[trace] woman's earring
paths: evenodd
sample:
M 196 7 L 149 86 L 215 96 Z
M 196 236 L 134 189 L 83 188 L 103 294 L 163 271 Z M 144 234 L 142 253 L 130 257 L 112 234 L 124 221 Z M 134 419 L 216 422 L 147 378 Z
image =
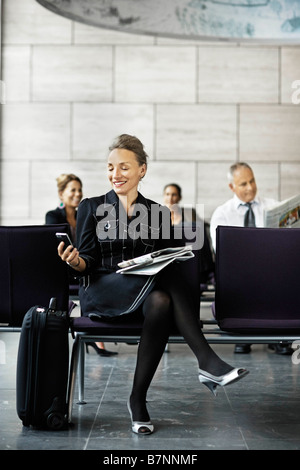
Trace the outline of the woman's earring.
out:
M 61 201 L 60 205 L 59 203 L 59 208 L 62 209 L 66 206 L 65 205 L 64 202 Z

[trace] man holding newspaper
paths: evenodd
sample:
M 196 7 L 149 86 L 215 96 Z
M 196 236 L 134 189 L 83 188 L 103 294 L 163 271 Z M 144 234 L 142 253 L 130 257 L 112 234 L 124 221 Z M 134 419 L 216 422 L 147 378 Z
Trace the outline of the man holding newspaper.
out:
M 136 137 L 124 134 L 117 138 L 110 148 L 107 165 L 107 174 L 112 187 L 110 192 L 102 196 L 83 200 L 78 209 L 77 224 L 77 247 L 68 247 L 64 250 L 63 241 L 58 247 L 59 257 L 84 277 L 80 290 L 80 301 L 83 314 L 95 320 L 109 316 L 112 322 L 121 315 L 144 315 L 144 324 L 138 351 L 136 367 L 131 395 L 128 400 L 128 408 L 131 419 L 132 431 L 140 435 L 150 434 L 154 431 L 146 406 L 146 395 L 167 343 L 171 326 L 175 323 L 178 329 L 197 358 L 199 381 L 204 384 L 215 394 L 217 386 L 224 386 L 232 383 L 243 377 L 249 372 L 244 369 L 235 368 L 222 361 L 211 348 L 203 335 L 194 303 L 188 294 L 189 290 L 181 276 L 180 263 L 169 263 L 156 274 L 129 274 L 122 270 L 123 263 L 134 265 L 137 261 L 126 263 L 131 259 L 141 257 L 151 262 L 149 266 L 155 266 L 158 255 L 157 251 L 174 246 L 172 239 L 171 219 L 169 210 L 142 196 L 138 191 L 139 182 L 145 176 L 147 169 L 147 157 L 142 144 Z M 177 250 L 177 255 L 189 258 L 192 254 L 189 247 L 181 247 Z M 166 252 L 159 252 L 160 256 L 168 256 Z M 157 212 L 160 217 L 153 217 L 153 212 Z
M 255 177 L 251 168 L 247 163 L 239 162 L 231 166 L 228 173 L 229 187 L 234 194 L 232 198 L 220 206 L 216 208 L 212 216 L 210 226 L 210 230 L 213 248 L 216 250 L 216 229 L 218 225 L 229 226 L 249 226 L 256 227 L 277 226 L 270 224 L 277 220 L 278 207 L 282 207 L 282 203 L 278 204 L 275 200 L 257 196 L 257 187 Z M 292 355 L 293 349 L 288 345 L 270 344 L 269 348 L 282 355 Z M 237 344 L 235 347 L 235 353 L 241 353 L 243 354 L 251 352 L 251 345 L 247 344 Z

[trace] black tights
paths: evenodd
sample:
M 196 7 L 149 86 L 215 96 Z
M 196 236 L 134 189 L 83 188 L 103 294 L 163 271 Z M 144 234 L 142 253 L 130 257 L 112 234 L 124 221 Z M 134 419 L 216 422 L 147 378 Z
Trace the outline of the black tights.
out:
M 199 368 L 218 376 L 229 372 L 232 368 L 218 357 L 208 344 L 199 325 L 198 314 L 188 293 L 188 288 L 176 267 L 172 266 L 164 271 L 164 276 L 159 278 L 155 289 L 148 296 L 143 305 L 144 325 L 138 350 L 137 361 L 130 401 L 134 421 L 148 421 L 149 417 L 146 407 L 146 394 L 166 346 L 172 325 L 176 325 L 177 329 L 184 338 L 198 360 Z

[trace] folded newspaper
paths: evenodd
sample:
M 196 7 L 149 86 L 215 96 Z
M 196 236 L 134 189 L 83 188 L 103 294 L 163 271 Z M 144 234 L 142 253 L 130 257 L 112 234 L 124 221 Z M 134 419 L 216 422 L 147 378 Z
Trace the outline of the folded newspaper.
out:
M 297 195 L 281 202 L 276 204 L 264 211 L 264 227 L 275 228 L 289 227 L 290 228 L 300 228 L 300 195 Z
M 194 257 L 192 250 L 192 245 L 180 246 L 182 247 L 167 248 L 122 262 L 117 265 L 121 268 L 116 273 L 127 274 L 152 275 L 157 273 L 175 260 L 178 261 L 184 261 Z

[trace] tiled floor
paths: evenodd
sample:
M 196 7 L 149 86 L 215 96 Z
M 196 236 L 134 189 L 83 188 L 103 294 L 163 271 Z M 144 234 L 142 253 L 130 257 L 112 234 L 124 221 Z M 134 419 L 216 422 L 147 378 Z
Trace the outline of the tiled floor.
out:
M 131 386 L 136 356 L 136 346 L 124 344 L 114 345 L 107 344 L 107 348 L 118 350 L 119 355 L 104 359 L 91 352 L 86 358 L 86 405 L 77 405 L 74 400 L 73 417 L 74 427 L 63 431 L 42 431 L 23 427 L 16 413 L 15 404 L 15 372 L 19 333 L 1 333 L 0 338 L 2 349 L 0 364 L 0 449 L 67 450 L 162 450 L 247 450 L 300 449 L 300 365 L 293 364 L 290 356 L 280 356 L 268 351 L 266 346 L 254 345 L 250 355 L 234 355 L 232 345 L 213 345 L 214 349 L 229 363 L 249 368 L 250 373 L 245 379 L 224 389 L 220 388 L 216 398 L 198 381 L 196 360 L 186 345 L 170 345 L 162 360 L 148 395 L 148 407 L 155 429 L 153 435 L 140 437 L 132 433 L 126 403 Z

